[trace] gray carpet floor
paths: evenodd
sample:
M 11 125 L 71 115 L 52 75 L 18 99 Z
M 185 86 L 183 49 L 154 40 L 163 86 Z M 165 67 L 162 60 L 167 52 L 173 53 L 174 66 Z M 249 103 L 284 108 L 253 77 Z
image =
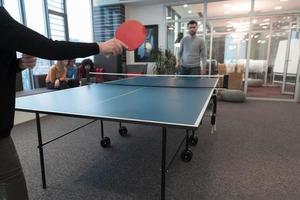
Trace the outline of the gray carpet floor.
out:
M 194 155 L 192 161 L 188 163 L 182 162 L 178 155 L 166 177 L 166 199 L 171 200 L 290 200 L 300 199 L 300 104 L 292 103 L 256 101 L 247 101 L 246 103 L 238 104 L 220 102 L 218 107 L 217 126 L 217 132 L 211 135 L 209 120 L 205 119 L 203 124 L 198 131 L 199 141 L 197 146 L 192 148 Z M 50 144 L 45 147 L 46 170 L 48 189 L 42 190 L 35 122 L 31 121 L 14 127 L 12 135 L 20 157 L 28 187 L 29 195 L 31 200 L 63 200 L 67 199 L 76 200 L 102 200 L 156 200 L 160 197 L 161 128 L 149 126 L 130 124 L 126 124 L 130 135 L 122 138 L 117 132 L 119 124 L 112 122 L 105 122 L 105 132 L 112 140 L 112 148 L 103 149 L 99 143 L 100 134 L 99 123 L 94 123 L 72 134 Z M 42 118 L 43 139 L 46 141 L 90 120 L 51 116 Z M 170 158 L 184 134 L 183 130 L 168 129 L 168 160 Z

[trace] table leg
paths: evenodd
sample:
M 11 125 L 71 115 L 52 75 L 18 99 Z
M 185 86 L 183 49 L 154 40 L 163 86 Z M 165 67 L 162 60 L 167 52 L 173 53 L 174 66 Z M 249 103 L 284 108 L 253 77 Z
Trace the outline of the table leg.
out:
M 211 125 L 213 126 L 212 128 L 212 132 L 211 130 L 212 134 L 215 130 L 216 132 L 216 120 L 217 104 L 217 96 L 216 91 L 215 89 L 212 97 L 213 101 L 213 109 L 211 119 Z
M 45 169 L 44 162 L 43 145 L 41 131 L 40 118 L 39 113 L 36 113 L 37 132 L 38 136 L 38 146 L 40 158 L 40 164 L 41 168 L 42 180 L 43 187 L 45 190 L 47 186 L 46 185 L 46 180 Z
M 166 168 L 165 163 L 166 165 L 166 140 L 167 142 L 166 133 L 167 135 L 166 127 L 163 127 L 162 130 L 162 152 L 161 169 L 161 200 L 165 200 L 165 182 Z

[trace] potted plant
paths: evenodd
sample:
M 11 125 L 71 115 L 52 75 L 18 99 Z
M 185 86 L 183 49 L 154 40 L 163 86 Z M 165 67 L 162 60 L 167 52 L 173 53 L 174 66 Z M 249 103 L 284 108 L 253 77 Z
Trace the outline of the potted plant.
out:
M 155 64 L 154 73 L 159 74 L 175 74 L 176 70 L 176 66 L 175 68 L 176 62 L 176 58 L 173 53 L 169 50 L 165 50 L 164 52 L 160 49 L 154 49 L 151 51 L 151 55 L 154 60 L 155 60 Z

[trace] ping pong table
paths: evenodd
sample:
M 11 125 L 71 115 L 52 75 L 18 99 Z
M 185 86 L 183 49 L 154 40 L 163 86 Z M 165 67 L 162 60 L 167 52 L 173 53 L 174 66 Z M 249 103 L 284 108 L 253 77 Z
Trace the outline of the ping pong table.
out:
M 144 77 L 134 77 L 107 82 L 99 84 L 95 84 L 29 96 L 16 98 L 16 110 L 21 111 L 35 113 L 36 118 L 38 141 L 43 188 L 46 188 L 46 181 L 44 159 L 43 146 L 44 146 L 95 121 L 100 120 L 101 124 L 101 143 L 102 147 L 106 147 L 110 145 L 110 138 L 104 135 L 103 120 L 113 121 L 117 121 L 120 125 L 119 133 L 123 136 L 127 134 L 126 126 L 122 126 L 121 122 L 144 124 L 161 127 L 162 131 L 161 182 L 161 199 L 165 200 L 165 180 L 168 167 L 166 163 L 166 154 L 167 128 L 176 128 L 185 130 L 185 136 L 181 145 L 186 141 L 181 157 L 185 161 L 190 161 L 192 158 L 192 153 L 188 146 L 197 143 L 194 131 L 198 129 L 210 102 L 213 102 L 213 108 L 211 114 L 211 124 L 215 127 L 217 106 L 216 89 L 218 82 L 218 78 L 214 77 L 205 78 L 201 77 L 180 77 L 176 76 L 172 77 Z M 41 129 L 40 114 L 47 114 L 92 119 L 94 120 L 52 140 L 43 143 Z M 194 132 L 190 136 L 190 131 Z

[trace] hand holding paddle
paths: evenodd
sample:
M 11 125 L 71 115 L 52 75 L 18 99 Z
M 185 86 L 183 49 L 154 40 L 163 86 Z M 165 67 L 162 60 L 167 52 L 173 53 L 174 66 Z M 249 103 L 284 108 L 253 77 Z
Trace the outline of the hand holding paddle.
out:
M 105 42 L 99 44 L 100 54 L 105 55 L 105 56 L 121 54 L 123 49 L 123 47 L 126 48 L 125 46 L 122 46 L 122 43 L 114 38 L 112 39 L 111 39 Z
M 147 31 L 143 24 L 136 20 L 127 20 L 127 21 L 120 25 L 117 30 L 115 34 L 115 38 L 122 42 L 122 45 L 126 47 L 127 50 L 131 51 L 137 49 L 145 40 L 147 33 Z
M 115 34 L 115 38 L 112 39 L 100 44 L 99 46 L 100 50 L 100 53 L 107 56 L 119 54 L 122 52 L 122 47 L 123 47 L 127 50 L 131 51 L 134 50 L 140 46 L 145 40 L 147 33 L 147 31 L 143 24 L 142 24 L 136 20 L 128 20 L 122 24 L 118 27 Z

